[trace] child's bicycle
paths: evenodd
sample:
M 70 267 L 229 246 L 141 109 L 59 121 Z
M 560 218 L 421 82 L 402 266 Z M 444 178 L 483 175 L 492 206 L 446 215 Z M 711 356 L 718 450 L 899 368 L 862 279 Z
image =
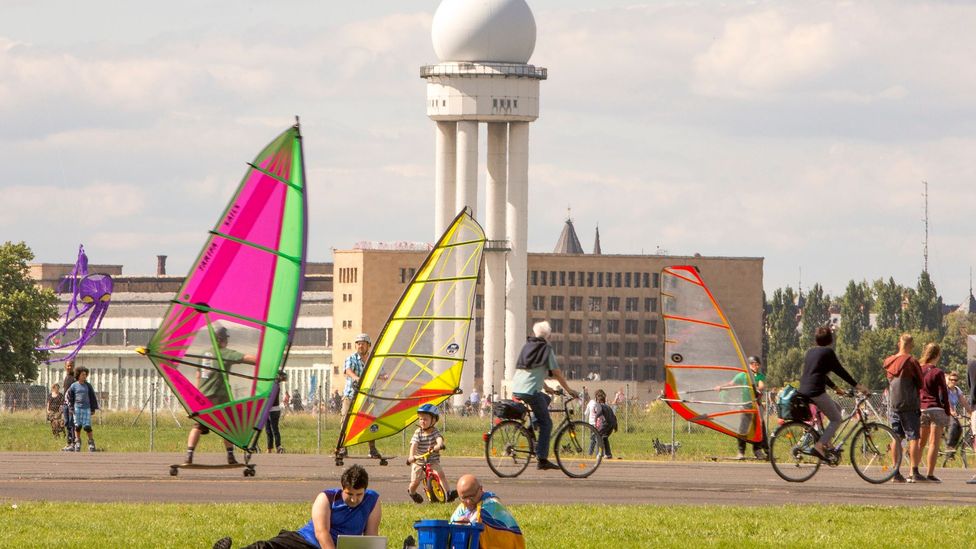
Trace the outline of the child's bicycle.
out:
M 428 459 L 433 451 L 431 450 L 416 457 L 415 462 L 422 465 L 424 477 L 422 482 L 427 499 L 432 503 L 443 503 L 447 501 L 449 492 L 445 487 L 444 479 L 441 476 L 431 465 Z M 408 462 L 408 466 L 413 464 Z
M 887 425 L 869 420 L 869 413 L 878 416 L 867 396 L 850 392 L 846 395 L 855 398 L 855 405 L 851 414 L 846 414 L 834 436 L 833 447 L 827 450 L 826 463 L 835 468 L 839 463 L 846 445 L 850 440 L 850 461 L 856 473 L 867 482 L 879 484 L 889 481 L 896 473 L 900 464 L 894 457 L 894 446 L 900 442 L 893 430 Z M 823 461 L 811 452 L 822 433 L 822 413 L 818 410 L 810 421 L 788 421 L 776 429 L 770 440 L 770 462 L 777 475 L 788 482 L 804 482 L 815 475 Z
M 524 404 L 518 403 L 517 413 L 509 413 L 485 435 L 485 456 L 489 467 L 498 477 L 509 478 L 520 475 L 536 455 L 536 428 L 534 420 L 530 426 L 525 423 L 532 415 Z M 577 397 L 568 396 L 560 390 L 555 394 L 562 398 L 562 409 L 549 409 L 550 413 L 564 413 L 563 420 L 553 428 L 554 441 L 553 452 L 559 468 L 568 476 L 575 478 L 589 477 L 599 466 L 603 457 L 601 437 L 594 426 L 586 422 L 572 419 L 572 411 L 568 404 Z

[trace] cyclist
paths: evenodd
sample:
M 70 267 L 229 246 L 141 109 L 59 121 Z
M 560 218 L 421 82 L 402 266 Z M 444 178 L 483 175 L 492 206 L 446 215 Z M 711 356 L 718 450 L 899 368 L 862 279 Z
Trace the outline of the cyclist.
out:
M 969 403 L 963 391 L 958 387 L 959 375 L 955 372 L 949 372 L 946 377 L 948 396 L 950 407 L 950 418 L 949 427 L 947 430 L 947 451 L 952 452 L 956 450 L 962 436 L 962 427 L 959 420 L 959 410 L 963 409 L 967 419 L 971 411 Z
M 547 340 L 552 331 L 550 325 L 546 320 L 533 325 L 534 337 L 529 337 L 520 354 L 512 380 L 513 395 L 529 406 L 534 414 L 539 430 L 539 434 L 536 444 L 537 468 L 541 470 L 558 469 L 558 465 L 548 461 L 549 444 L 552 428 L 552 422 L 549 412 L 550 399 L 542 390 L 548 390 L 544 382 L 548 375 L 556 379 L 566 392 L 576 398 L 580 394 L 571 389 L 560 369 L 556 360 L 555 354 Z
M 838 395 L 844 395 L 845 391 L 837 386 L 828 376 L 831 372 L 846 381 L 859 392 L 866 393 L 867 389 L 853 378 L 840 363 L 834 351 L 830 346 L 833 342 L 833 335 L 829 326 L 820 326 L 815 332 L 815 346 L 808 350 L 805 356 L 798 392 L 813 402 L 828 418 L 829 422 L 825 427 L 822 435 L 810 452 L 821 460 L 827 461 L 828 450 L 831 439 L 843 419 L 841 407 L 826 393 L 826 386 L 832 387 Z
M 425 459 L 440 476 L 443 488 L 447 486 L 447 479 L 440 464 L 440 451 L 445 448 L 444 438 L 435 425 L 439 417 L 439 408 L 429 402 L 418 407 L 418 427 L 413 435 L 407 462 L 412 465 L 411 480 L 408 489 L 408 494 L 415 503 L 423 503 L 423 498 L 416 492 L 424 476 L 424 465 L 417 463 L 418 457 L 429 453 Z M 453 501 L 457 496 L 457 492 L 453 490 L 448 495 L 448 501 Z

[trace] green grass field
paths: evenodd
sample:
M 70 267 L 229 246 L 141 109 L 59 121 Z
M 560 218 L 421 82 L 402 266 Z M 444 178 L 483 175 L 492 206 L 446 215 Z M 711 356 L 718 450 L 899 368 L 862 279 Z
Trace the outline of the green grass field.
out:
M 525 533 L 528 547 L 542 549 L 683 547 L 768 547 L 772 548 L 837 547 L 966 547 L 971 545 L 970 509 L 933 507 L 901 508 L 840 506 L 794 506 L 754 508 L 714 506 L 517 505 L 511 507 Z M 308 520 L 308 504 L 129 504 L 21 503 L 0 505 L 0 547 L 105 548 L 209 548 L 219 537 L 232 536 L 236 546 L 275 536 L 280 529 L 296 529 Z M 391 548 L 399 549 L 405 536 L 415 534 L 412 525 L 418 519 L 448 518 L 452 506 L 384 505 L 381 534 L 388 537 Z

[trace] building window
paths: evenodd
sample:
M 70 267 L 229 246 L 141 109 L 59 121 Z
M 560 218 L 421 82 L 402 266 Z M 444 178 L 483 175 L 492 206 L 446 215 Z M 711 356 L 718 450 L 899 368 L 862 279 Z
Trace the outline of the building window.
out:
M 550 271 L 550 286 L 556 286 L 557 284 L 557 272 L 555 271 Z
M 563 333 L 563 319 L 550 319 L 549 321 L 550 323 L 552 333 Z
M 569 356 L 573 357 L 577 357 L 581 356 L 582 350 L 582 342 L 578 341 L 569 341 Z
M 569 319 L 569 333 L 574 334 L 578 334 L 582 333 L 582 319 Z
M 587 272 L 587 287 L 593 287 L 594 285 L 593 277 L 594 273 L 592 272 Z
M 597 286 L 599 287 L 603 287 L 604 283 L 604 274 L 603 272 L 599 272 L 597 277 L 598 281 Z
M 559 286 L 566 286 L 566 272 L 564 271 L 560 271 L 559 274 Z
M 635 297 L 630 297 L 625 299 L 625 310 L 628 312 L 634 312 L 638 311 L 638 307 L 639 299 Z
M 653 356 L 657 354 L 657 342 L 645 342 L 644 347 L 644 355 L 648 357 Z
M 644 298 L 644 312 L 657 312 L 657 297 L 653 298 Z
M 620 272 L 616 272 L 615 275 L 615 287 L 619 288 L 622 287 L 622 273 Z
M 574 271 L 570 271 L 569 274 L 568 278 L 569 280 L 568 285 L 572 287 L 576 285 L 576 272 Z
M 616 312 L 620 310 L 620 297 L 607 297 L 607 311 Z
M 570 311 L 583 311 L 583 296 L 570 296 Z
M 548 276 L 548 272 L 546 271 L 541 271 L 540 285 L 545 286 L 549 285 L 548 284 L 548 280 L 547 282 Z
M 642 282 L 641 286 L 645 288 L 649 288 L 649 273 L 644 272 L 646 273 L 642 273 Z
M 606 321 L 607 325 L 607 334 L 619 334 L 619 320 L 613 319 L 609 319 Z
M 649 335 L 656 334 L 657 330 L 657 322 L 656 318 L 651 320 L 644 320 L 644 334 Z
M 545 310 L 545 296 L 532 296 L 532 310 L 536 311 L 540 311 Z
M 553 350 L 557 355 L 561 355 L 563 350 L 563 342 L 561 341 L 553 341 L 549 343 Z
M 484 302 L 484 298 L 483 294 L 476 294 L 476 309 L 483 309 Z
M 483 332 L 484 330 L 484 321 L 483 317 L 479 316 L 478 316 L 476 317 L 475 318 L 475 328 L 476 332 Z
M 606 356 L 611 357 L 615 357 L 619 356 L 620 352 L 620 347 L 619 342 L 608 342 L 606 345 L 606 350 L 607 352 Z
M 597 319 L 592 319 L 588 321 L 588 333 L 591 334 L 597 335 L 601 333 L 601 321 Z
M 625 322 L 625 333 L 629 335 L 634 335 L 638 334 L 638 329 L 639 321 L 636 319 L 626 319 Z
M 589 310 L 598 312 L 602 310 L 602 298 L 598 296 L 591 296 L 589 299 Z
M 565 298 L 564 296 L 550 296 L 550 309 L 554 311 L 564 311 Z
M 638 346 L 637 342 L 626 342 L 624 346 L 624 356 L 630 358 L 634 358 L 638 356 Z
M 652 277 L 652 281 L 653 285 L 654 288 L 658 288 L 660 283 L 660 273 L 659 273 L 654 272 Z
M 596 342 L 589 342 L 587 345 L 587 357 L 600 357 L 600 343 Z
M 538 272 L 534 270 L 530 272 L 530 285 L 534 285 L 532 286 L 538 285 Z
M 632 283 L 632 273 L 630 272 L 626 272 L 624 278 L 624 285 L 625 287 L 630 288 Z

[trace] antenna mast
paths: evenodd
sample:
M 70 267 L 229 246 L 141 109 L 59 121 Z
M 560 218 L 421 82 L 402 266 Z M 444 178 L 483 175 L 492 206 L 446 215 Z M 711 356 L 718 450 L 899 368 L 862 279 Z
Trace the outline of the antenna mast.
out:
M 924 263 L 923 264 L 923 272 L 928 272 L 928 232 L 929 227 L 928 220 L 928 186 L 927 181 L 922 181 L 924 189 L 923 193 L 924 201 L 924 217 L 923 221 L 924 225 L 923 256 Z

